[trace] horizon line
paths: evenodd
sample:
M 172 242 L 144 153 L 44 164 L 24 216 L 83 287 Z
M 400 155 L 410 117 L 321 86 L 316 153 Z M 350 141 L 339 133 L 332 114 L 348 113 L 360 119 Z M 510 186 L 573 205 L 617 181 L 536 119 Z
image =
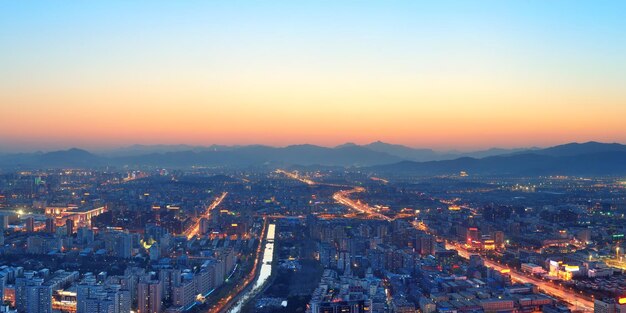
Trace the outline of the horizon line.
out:
M 508 150 L 524 150 L 541 149 L 570 144 L 586 144 L 590 143 L 611 144 L 617 144 L 624 145 L 624 143 L 614 141 L 612 142 L 606 142 L 594 140 L 580 141 L 573 141 L 550 145 L 539 145 L 512 147 L 491 146 L 486 148 L 480 148 L 466 149 L 460 148 L 438 149 L 420 146 L 413 146 L 376 140 L 363 144 L 359 144 L 352 142 L 346 142 L 342 144 L 334 145 L 327 145 L 307 143 L 301 143 L 280 145 L 264 144 L 260 143 L 252 144 L 206 144 L 208 145 L 179 143 L 173 144 L 162 143 L 152 144 L 143 144 L 139 143 L 107 147 L 93 148 L 89 148 L 79 145 L 74 145 L 47 149 L 43 148 L 31 148 L 23 149 L 7 148 L 0 145 L 0 155 L 4 154 L 37 153 L 45 153 L 74 150 L 73 149 L 86 151 L 95 154 L 103 154 L 115 152 L 126 149 L 130 149 L 134 147 L 144 147 L 148 148 L 155 147 L 169 147 L 184 146 L 193 149 L 207 149 L 213 147 L 223 147 L 230 148 L 251 147 L 256 146 L 261 147 L 278 148 L 276 149 L 298 146 L 312 146 L 332 149 L 351 145 L 363 147 L 375 143 L 381 143 L 389 145 L 401 146 L 407 148 L 417 150 L 430 150 L 436 153 L 442 154 L 449 153 L 468 153 L 485 151 L 497 149 Z M 175 152 L 192 151 L 190 150 L 180 150 Z M 172 151 L 162 151 L 165 152 L 174 152 Z

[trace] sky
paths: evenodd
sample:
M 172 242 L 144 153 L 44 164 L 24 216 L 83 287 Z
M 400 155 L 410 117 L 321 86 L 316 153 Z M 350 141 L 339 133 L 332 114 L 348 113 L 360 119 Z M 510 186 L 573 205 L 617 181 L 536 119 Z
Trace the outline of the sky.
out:
M 0 1 L 0 151 L 48 150 L 75 147 L 94 149 L 140 144 L 254 144 L 283 145 L 307 143 L 331 146 L 347 142 L 366 143 L 378 140 L 412 146 L 440 149 L 467 149 L 542 146 L 571 142 L 597 141 L 626 143 L 626 23 L 626 1 L 299 1 Z

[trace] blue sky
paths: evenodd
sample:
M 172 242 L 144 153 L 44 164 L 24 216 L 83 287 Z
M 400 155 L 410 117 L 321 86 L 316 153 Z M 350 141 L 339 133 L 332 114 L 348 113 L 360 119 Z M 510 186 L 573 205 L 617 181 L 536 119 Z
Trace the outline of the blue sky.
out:
M 0 122 L 0 147 L 35 146 L 111 145 L 133 143 L 179 142 L 196 144 L 256 142 L 274 144 L 305 142 L 332 144 L 347 141 L 384 140 L 409 144 L 450 148 L 501 145 L 537 145 L 591 139 L 610 141 L 626 141 L 626 128 L 616 116 L 626 113 L 624 87 L 626 83 L 626 1 L 172 1 L 0 1 L 0 99 L 7 115 L 19 118 Z M 308 118 L 330 126 L 327 131 L 300 129 L 293 121 Z M 58 127 L 57 119 L 72 117 L 77 128 L 88 129 L 81 138 L 69 127 Z M 481 125 L 494 121 L 503 128 L 503 134 L 491 136 Z M 477 131 L 451 130 L 437 126 L 446 122 L 465 125 Z M 205 114 L 222 116 L 210 126 L 194 118 Z M 172 118 L 189 129 L 183 131 L 161 126 Z M 587 125 L 587 118 L 604 124 L 602 132 Z M 267 128 L 256 120 L 260 117 L 269 124 L 284 126 Z M 148 111 L 150 123 L 137 125 Z M 102 120 L 116 120 L 113 128 Z M 537 121 L 537 110 L 547 116 Z M 361 124 L 378 125 L 372 130 Z M 231 127 L 239 122 L 247 127 Z M 415 127 L 406 116 L 414 117 Z M 28 133 L 18 129 L 27 125 Z

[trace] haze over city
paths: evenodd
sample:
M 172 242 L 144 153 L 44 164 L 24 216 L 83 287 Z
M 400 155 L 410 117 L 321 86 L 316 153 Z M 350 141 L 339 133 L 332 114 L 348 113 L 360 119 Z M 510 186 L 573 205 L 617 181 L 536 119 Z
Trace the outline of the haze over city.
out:
M 146 1 L 0 1 L 0 313 L 626 313 L 626 1 L 451 0 L 350 1 Z

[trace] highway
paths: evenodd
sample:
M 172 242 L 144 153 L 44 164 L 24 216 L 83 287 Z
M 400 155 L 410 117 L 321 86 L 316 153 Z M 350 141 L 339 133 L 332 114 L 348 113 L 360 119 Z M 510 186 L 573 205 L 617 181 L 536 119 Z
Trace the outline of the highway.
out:
M 302 176 L 301 176 L 296 172 L 290 172 L 285 170 L 279 169 L 278 169 L 274 171 L 276 173 L 285 175 L 290 178 L 297 180 L 304 183 L 308 185 L 319 185 L 337 187 L 341 187 L 346 188 L 344 187 L 352 188 L 352 186 L 342 185 L 343 184 L 323 183 L 317 182 L 306 177 Z
M 564 287 L 555 285 L 551 282 L 540 279 L 528 274 L 520 272 L 506 265 L 501 264 L 486 258 L 482 256 L 485 266 L 495 269 L 499 271 L 504 270 L 508 270 L 512 280 L 521 283 L 531 283 L 537 286 L 544 293 L 561 300 L 569 304 L 572 311 L 576 310 L 581 311 L 590 312 L 594 312 L 594 302 L 592 298 L 582 293 L 576 293 L 572 290 L 569 290 Z M 413 222 L 413 226 L 417 229 L 432 235 L 439 241 L 444 241 L 446 249 L 457 251 L 460 256 L 468 260 L 471 254 L 478 254 L 469 251 L 459 243 L 446 240 L 429 232 L 428 228 L 425 224 L 418 222 Z
M 333 195 L 333 199 L 339 203 L 352 209 L 358 212 L 370 215 L 376 218 L 388 221 L 394 220 L 385 215 L 378 212 L 373 208 L 368 205 L 357 200 L 357 201 L 353 200 L 348 197 L 351 194 L 365 191 L 365 189 L 361 187 L 356 187 L 350 190 L 342 190 L 337 192 Z
M 195 220 L 193 224 L 182 233 L 189 239 L 193 238 L 199 233 L 200 225 L 200 219 L 203 217 L 210 218 L 211 211 L 217 207 L 223 200 L 227 196 L 228 192 L 223 192 L 220 196 L 215 199 L 207 208 L 203 215 L 199 217 L 195 218 Z
M 566 302 L 570 304 L 570 309 L 579 311 L 594 312 L 594 300 L 585 294 L 575 292 L 556 285 L 548 281 L 545 281 L 524 273 L 519 272 L 506 266 L 487 259 L 483 257 L 484 263 L 487 266 L 498 270 L 509 269 L 512 280 L 523 283 L 531 283 L 536 285 L 542 292 Z M 377 218 L 392 222 L 393 219 L 386 216 L 375 211 L 375 209 L 366 204 L 350 199 L 348 195 L 365 191 L 364 187 L 355 187 L 350 190 L 342 190 L 337 192 L 333 195 L 333 199 L 339 203 L 361 213 L 368 214 Z M 472 253 L 469 252 L 458 243 L 450 242 L 436 236 L 438 241 L 445 240 L 446 249 L 458 250 L 459 256 L 468 259 Z M 422 223 L 413 222 L 413 226 L 428 233 L 428 227 Z M 281 170 L 281 172 L 292 178 L 297 179 L 302 181 L 301 178 L 292 173 L 286 172 Z M 316 183 L 306 179 L 312 184 Z
M 498 263 L 482 256 L 485 266 L 499 270 L 497 271 L 508 270 L 512 280 L 521 283 L 531 283 L 537 286 L 544 293 L 561 300 L 569 304 L 572 311 L 577 311 L 594 312 L 594 302 L 592 298 L 582 293 L 576 293 L 572 290 L 569 290 L 564 287 L 555 285 L 551 282 L 540 279 L 528 274 L 520 272 L 513 268 L 511 268 L 507 265 Z M 466 250 L 461 244 L 454 242 L 444 240 L 445 244 L 445 248 L 457 251 L 460 256 L 468 260 L 471 254 L 477 254 Z M 442 240 L 442 238 L 437 237 L 437 240 Z M 424 228 L 421 224 L 419 228 Z M 414 226 L 418 226 L 415 222 Z
M 337 192 L 333 195 L 333 199 L 339 203 L 352 209 L 360 213 L 366 214 L 378 219 L 389 221 L 394 220 L 378 212 L 373 208 L 368 205 L 357 200 L 357 201 L 350 199 L 349 196 L 350 194 L 357 193 L 365 191 L 364 187 L 354 187 L 353 189 L 347 190 L 342 190 Z M 305 177 L 300 176 L 295 172 L 291 172 L 280 169 L 278 169 L 274 172 L 278 173 L 283 174 L 290 178 L 300 181 L 309 185 L 315 185 L 319 183 Z M 323 184 L 330 186 L 339 186 L 341 185 L 327 184 Z
M 297 180 L 309 185 L 313 185 L 317 184 L 316 182 L 305 177 L 299 176 L 297 172 L 291 172 L 280 169 L 278 169 L 274 172 L 285 175 L 290 178 Z

